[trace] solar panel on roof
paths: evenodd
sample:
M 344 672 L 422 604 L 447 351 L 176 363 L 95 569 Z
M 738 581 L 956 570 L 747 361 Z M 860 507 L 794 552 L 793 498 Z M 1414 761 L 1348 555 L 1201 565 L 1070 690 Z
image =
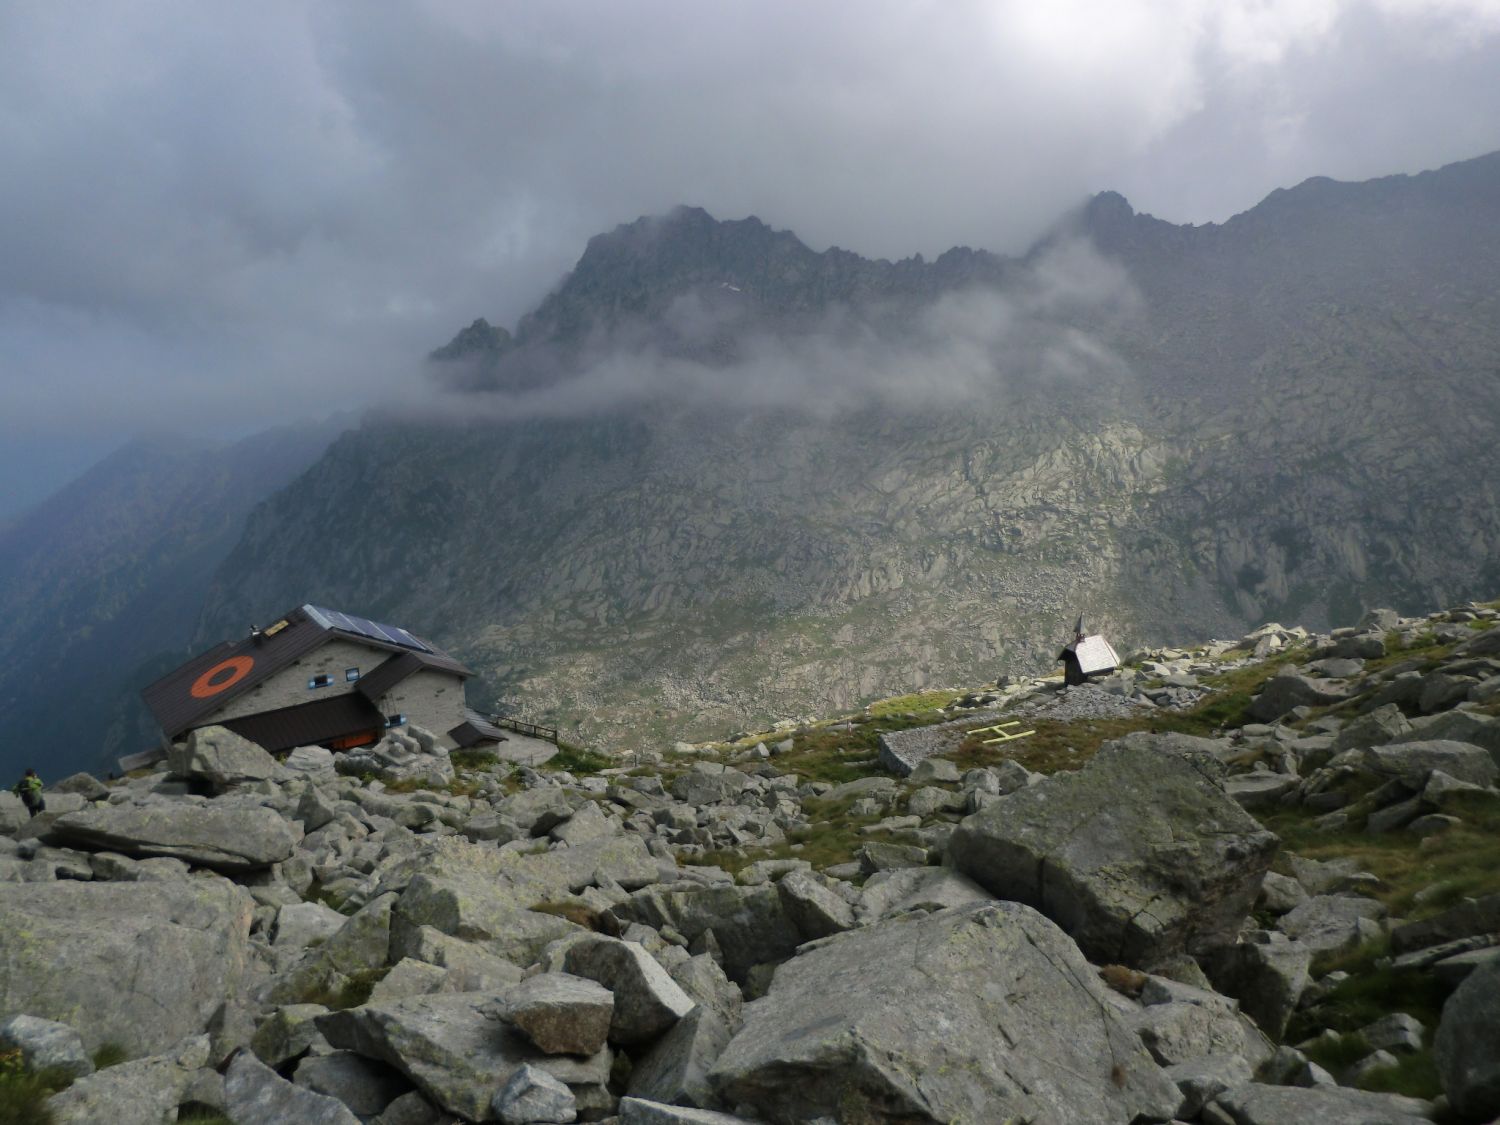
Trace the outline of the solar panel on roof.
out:
M 326 608 L 309 606 L 309 610 L 330 628 L 363 636 L 385 643 L 424 652 L 432 651 L 430 647 L 420 641 L 407 631 L 398 627 L 381 624 L 362 617 L 347 614 Z

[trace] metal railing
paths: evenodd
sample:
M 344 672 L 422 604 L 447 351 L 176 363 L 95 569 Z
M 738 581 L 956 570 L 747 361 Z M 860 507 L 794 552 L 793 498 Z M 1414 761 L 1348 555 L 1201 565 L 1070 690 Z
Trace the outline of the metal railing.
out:
M 559 733 L 557 728 L 549 727 L 497 715 L 492 715 L 490 720 L 493 725 L 554 743 L 558 743 Z

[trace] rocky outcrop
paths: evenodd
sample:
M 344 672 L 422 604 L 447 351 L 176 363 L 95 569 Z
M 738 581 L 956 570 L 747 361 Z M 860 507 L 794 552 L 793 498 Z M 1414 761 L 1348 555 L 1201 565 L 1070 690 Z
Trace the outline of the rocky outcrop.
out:
M 1252 905 L 1276 846 L 1276 839 L 1225 795 L 1216 770 L 1202 760 L 1138 745 L 1117 744 L 1103 748 L 1085 768 L 1009 795 L 962 822 L 948 845 L 951 864 L 998 896 L 1032 904 L 1063 926 L 1090 957 L 1099 960 L 1146 966 L 1185 949 L 1199 951 L 1230 944 Z
M 25 1013 L 76 1027 L 90 1051 L 110 1042 L 137 1056 L 159 1051 L 208 1027 L 218 1012 L 243 989 L 250 966 L 249 936 L 253 905 L 250 895 L 224 879 L 207 877 L 163 882 L 103 883 L 67 881 L 0 885 L 0 949 L 4 950 L 0 981 L 0 1013 Z
M 992 903 L 892 921 L 830 939 L 781 968 L 768 995 L 745 1009 L 745 1026 L 729 1043 L 710 1076 L 727 1100 L 774 1122 L 795 1122 L 821 1118 L 925 1121 L 1030 1119 L 1098 1123 L 1171 1116 L 1180 1099 L 1175 1087 L 1150 1059 L 1139 1041 L 1111 1011 L 1102 988 L 1067 936 L 1033 910 L 1015 903 Z
M 64 844 L 140 857 L 170 857 L 227 872 L 238 872 L 267 867 L 292 857 L 298 838 L 285 818 L 268 808 L 220 807 L 153 802 L 148 804 L 94 807 L 60 817 L 51 825 L 51 834 Z

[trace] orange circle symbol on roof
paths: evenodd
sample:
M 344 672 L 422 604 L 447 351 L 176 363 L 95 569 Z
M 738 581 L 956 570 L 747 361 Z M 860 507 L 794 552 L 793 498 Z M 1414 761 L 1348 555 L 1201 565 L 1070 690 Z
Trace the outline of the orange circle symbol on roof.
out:
M 198 699 L 205 699 L 221 693 L 240 681 L 250 672 L 254 665 L 254 658 L 242 655 L 228 658 L 204 672 L 195 680 L 190 689 L 191 696 Z

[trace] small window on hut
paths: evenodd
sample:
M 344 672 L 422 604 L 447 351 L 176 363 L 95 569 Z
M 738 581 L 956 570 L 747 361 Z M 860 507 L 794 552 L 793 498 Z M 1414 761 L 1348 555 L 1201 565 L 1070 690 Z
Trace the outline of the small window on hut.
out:
M 386 716 L 386 726 L 390 728 L 405 725 L 407 720 L 404 714 L 399 713 Z
M 308 684 L 308 689 L 315 689 L 330 686 L 333 681 L 332 676 L 328 674 L 320 674 L 314 676 L 309 679 Z
M 346 669 L 344 675 L 345 681 L 350 683 L 355 682 L 360 679 L 360 669 L 356 667 Z

